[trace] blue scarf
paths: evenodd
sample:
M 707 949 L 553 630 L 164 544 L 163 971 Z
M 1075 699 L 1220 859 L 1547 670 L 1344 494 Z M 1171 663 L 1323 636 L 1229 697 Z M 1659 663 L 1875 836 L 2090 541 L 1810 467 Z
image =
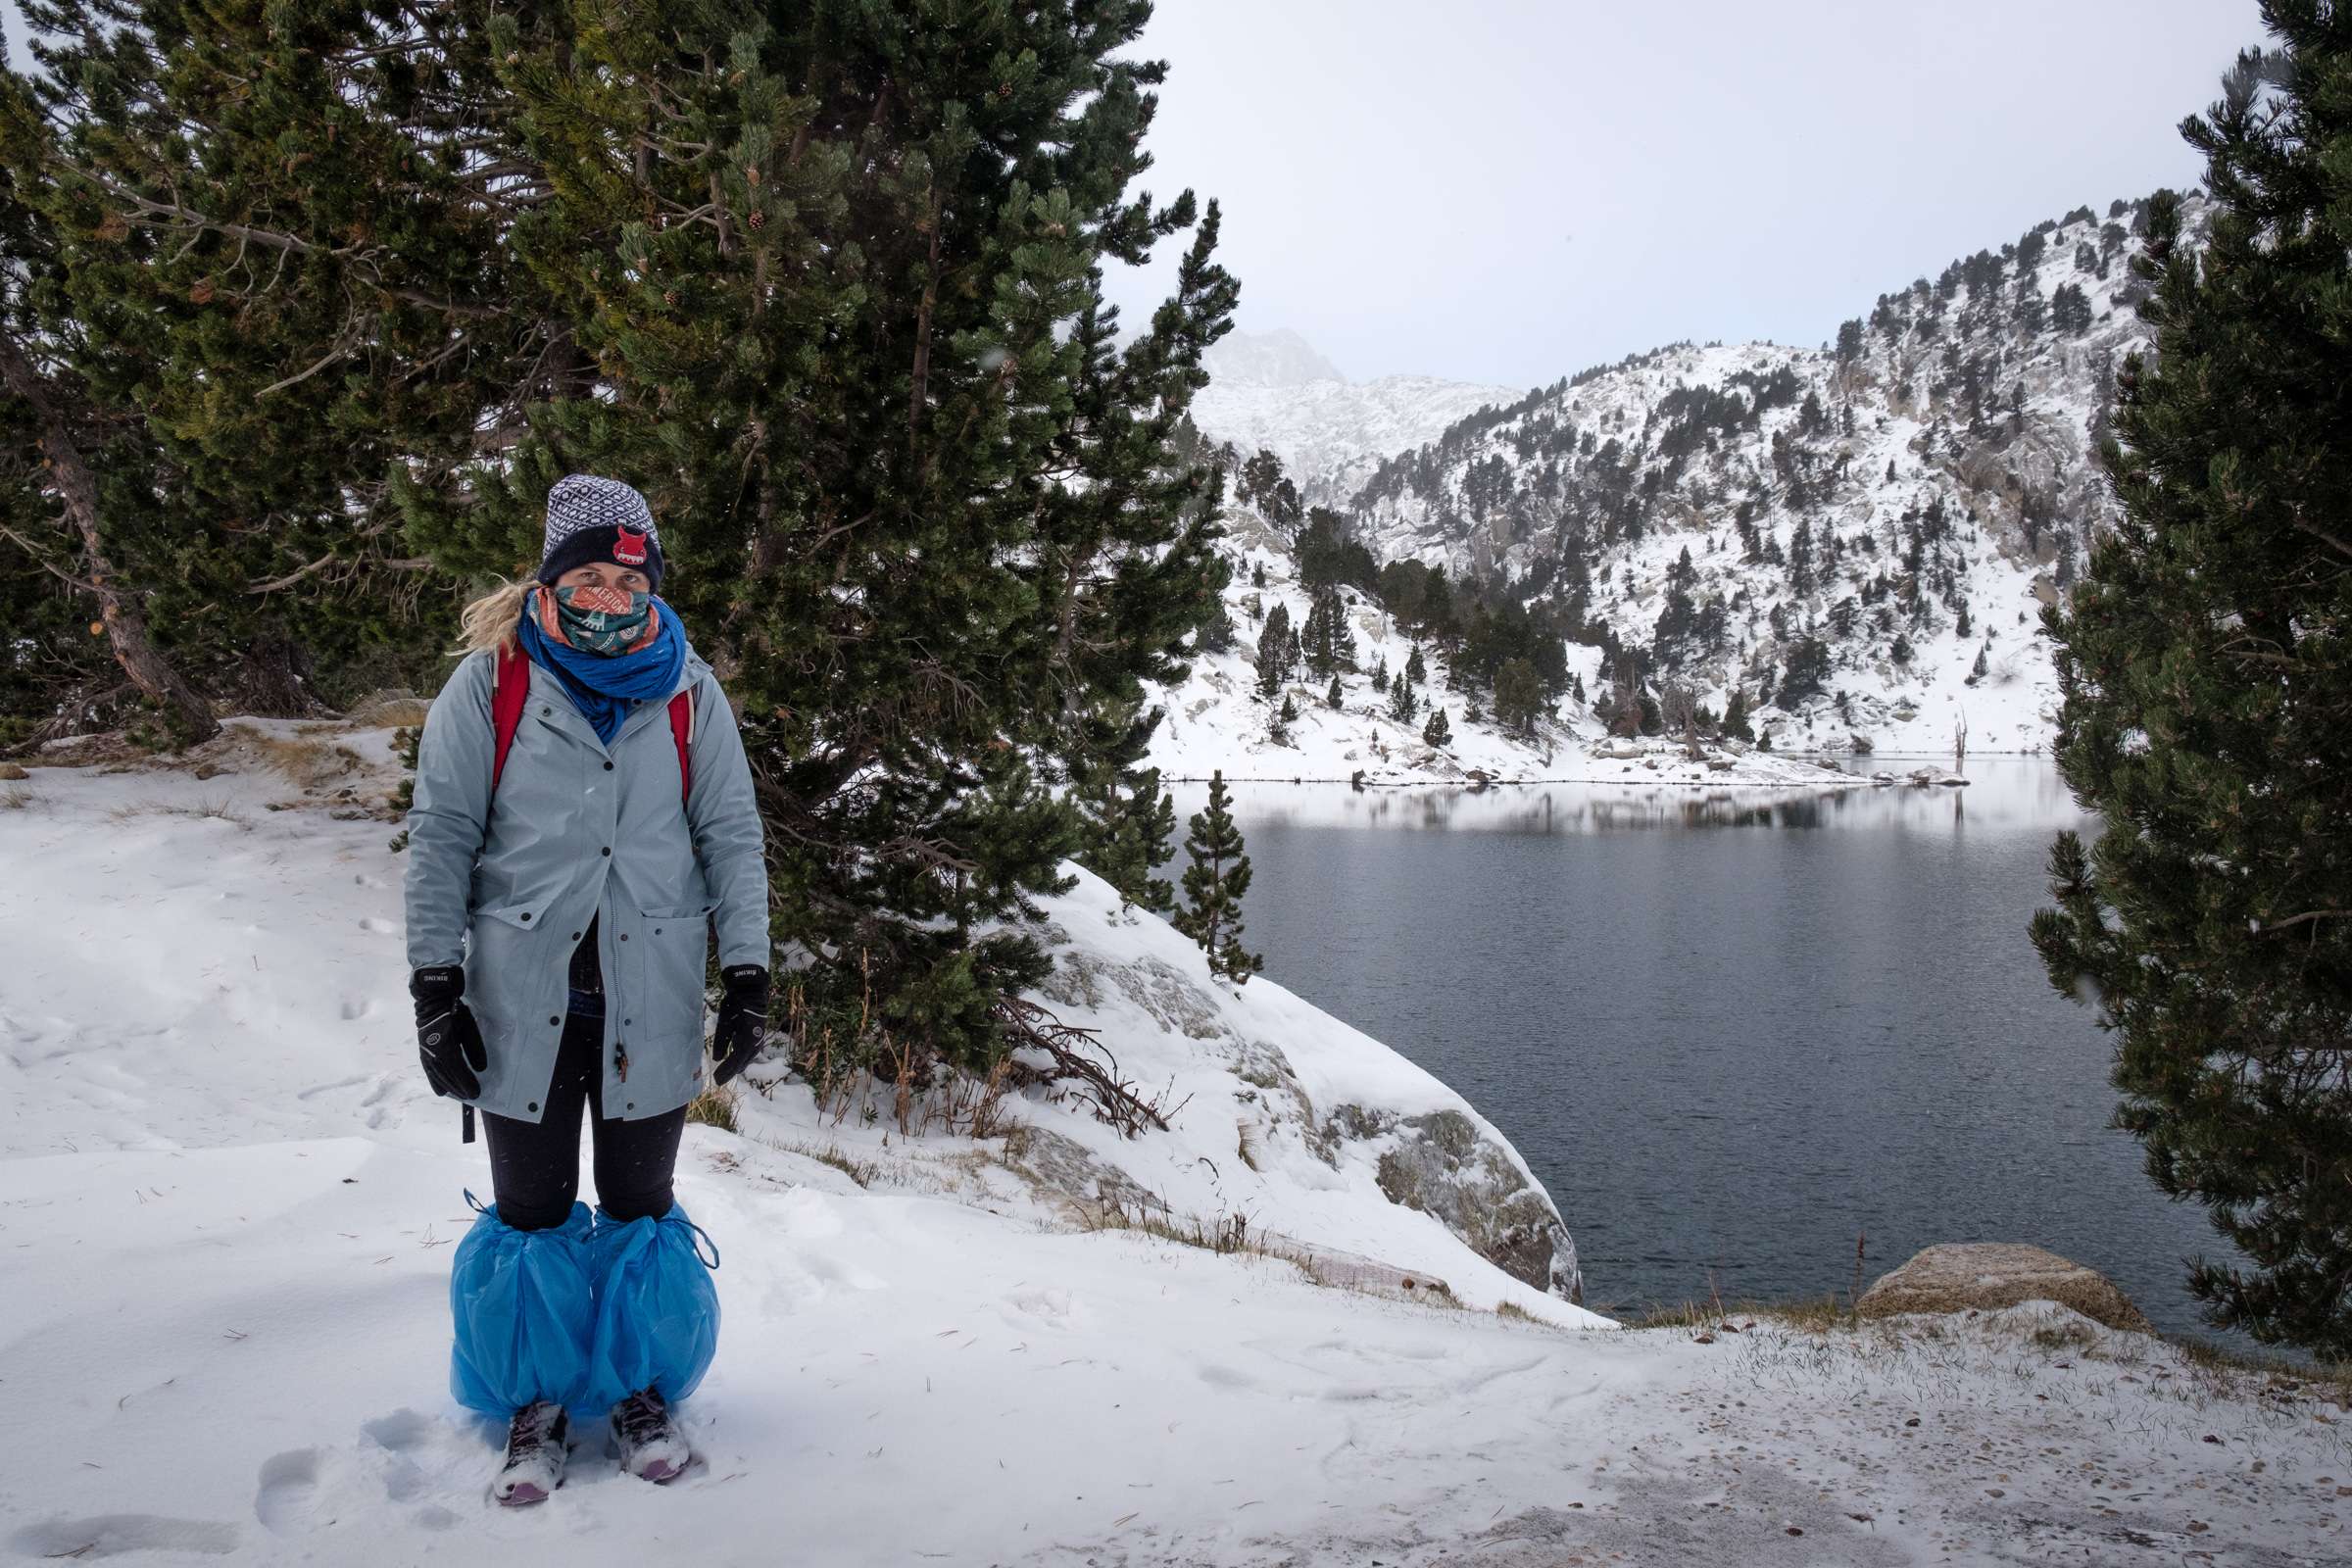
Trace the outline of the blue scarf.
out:
M 542 590 L 534 588 L 524 602 L 517 629 L 522 651 L 554 675 L 602 740 L 609 745 L 632 708 L 640 701 L 666 699 L 675 691 L 688 648 L 676 612 L 656 596 L 660 623 L 654 641 L 635 652 L 608 656 L 585 652 L 552 640 L 539 626 L 534 597 Z

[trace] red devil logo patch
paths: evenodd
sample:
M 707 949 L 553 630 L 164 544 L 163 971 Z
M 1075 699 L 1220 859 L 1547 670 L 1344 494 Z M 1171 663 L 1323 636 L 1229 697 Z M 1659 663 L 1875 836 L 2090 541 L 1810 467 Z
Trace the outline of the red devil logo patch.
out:
M 642 565 L 647 560 L 647 536 L 620 525 L 616 530 L 616 539 L 613 548 L 613 557 L 616 563 L 629 565 Z

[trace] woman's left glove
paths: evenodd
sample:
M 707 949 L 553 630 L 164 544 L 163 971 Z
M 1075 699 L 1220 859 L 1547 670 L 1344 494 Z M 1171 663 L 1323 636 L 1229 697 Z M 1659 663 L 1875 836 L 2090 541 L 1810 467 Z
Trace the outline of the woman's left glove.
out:
M 770 978 L 768 968 L 755 964 L 741 964 L 721 970 L 722 994 L 712 1050 L 717 1061 L 712 1085 L 724 1085 L 742 1072 L 757 1055 L 764 1040 Z

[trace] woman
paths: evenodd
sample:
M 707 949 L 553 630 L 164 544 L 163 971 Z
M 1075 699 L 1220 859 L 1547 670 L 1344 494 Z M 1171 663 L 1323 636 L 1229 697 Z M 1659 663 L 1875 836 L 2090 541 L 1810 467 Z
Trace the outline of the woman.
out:
M 732 1080 L 759 1051 L 765 1019 L 770 953 L 762 832 L 735 716 L 659 588 L 663 568 L 658 530 L 639 492 L 614 480 L 574 473 L 551 488 L 537 580 L 504 585 L 466 609 L 466 656 L 430 708 L 419 742 L 406 882 L 407 945 L 423 1069 L 432 1089 L 483 1113 L 494 1197 L 453 1253 L 453 1394 L 463 1405 L 509 1420 L 508 1453 L 492 1494 L 508 1505 L 542 1501 L 561 1482 L 571 1413 L 610 1414 L 613 1447 L 628 1472 L 658 1483 L 674 1478 L 692 1457 L 670 1408 L 698 1385 L 714 1351 L 718 1302 L 692 1223 L 672 1196 L 673 1168 L 689 1101 L 703 1088 L 705 983 L 710 918 L 714 912 L 722 982 L 712 1083 Z M 576 1200 L 582 1106 L 591 1115 L 597 1208 Z

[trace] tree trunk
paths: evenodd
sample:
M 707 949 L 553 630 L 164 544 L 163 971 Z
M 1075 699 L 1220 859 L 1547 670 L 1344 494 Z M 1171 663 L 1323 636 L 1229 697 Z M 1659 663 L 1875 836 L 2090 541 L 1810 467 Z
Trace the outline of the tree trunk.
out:
M 0 383 L 34 411 L 40 429 L 39 442 L 68 519 L 81 538 L 85 578 L 80 585 L 99 602 L 101 621 L 115 658 L 137 689 L 177 716 L 191 745 L 210 739 L 220 730 L 208 705 L 154 649 L 136 595 L 123 594 L 100 539 L 96 481 L 46 387 L 13 334 L 0 330 Z

